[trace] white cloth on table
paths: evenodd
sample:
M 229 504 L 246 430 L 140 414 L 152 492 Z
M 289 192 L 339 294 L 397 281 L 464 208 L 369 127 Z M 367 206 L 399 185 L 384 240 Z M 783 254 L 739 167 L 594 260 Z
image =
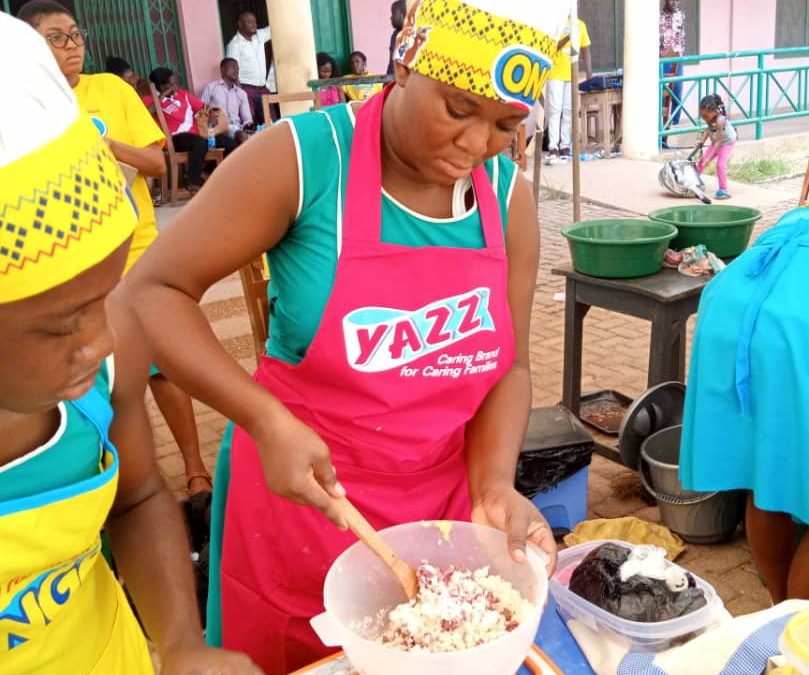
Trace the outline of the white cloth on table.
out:
M 717 624 L 685 644 L 657 653 L 631 652 L 629 642 L 596 631 L 579 620 L 571 620 L 567 625 L 597 675 L 747 675 L 764 672 L 770 657 L 780 653 L 777 642 L 789 618 L 797 612 L 809 609 L 809 600 L 789 600 L 765 610 L 733 618 L 723 609 L 716 617 Z

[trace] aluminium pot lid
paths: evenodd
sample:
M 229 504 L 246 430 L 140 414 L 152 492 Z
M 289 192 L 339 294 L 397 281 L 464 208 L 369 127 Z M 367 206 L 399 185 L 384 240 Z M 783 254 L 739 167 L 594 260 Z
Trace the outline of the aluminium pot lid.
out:
M 685 395 L 685 385 L 680 382 L 672 381 L 655 385 L 633 401 L 625 413 L 619 429 L 618 446 L 623 463 L 628 467 L 636 471 L 639 467 L 641 446 L 648 437 L 660 430 L 677 425 L 682 424 Z

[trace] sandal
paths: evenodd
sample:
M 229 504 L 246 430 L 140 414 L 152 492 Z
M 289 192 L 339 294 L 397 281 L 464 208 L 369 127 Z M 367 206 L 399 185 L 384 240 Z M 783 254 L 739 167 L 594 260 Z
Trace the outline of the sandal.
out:
M 212 483 L 212 479 L 210 475 L 206 470 L 193 472 L 187 475 L 187 487 L 190 496 L 204 492 L 211 492 L 213 487 Z M 197 479 L 203 479 L 207 481 L 210 487 L 206 489 L 199 490 L 192 494 L 191 491 L 191 482 Z

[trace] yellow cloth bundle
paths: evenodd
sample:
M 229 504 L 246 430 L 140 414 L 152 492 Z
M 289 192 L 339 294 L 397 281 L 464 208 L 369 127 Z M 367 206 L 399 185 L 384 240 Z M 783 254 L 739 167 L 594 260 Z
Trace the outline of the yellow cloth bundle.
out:
M 653 523 L 631 516 L 621 518 L 589 520 L 579 523 L 572 532 L 564 537 L 564 543 L 568 546 L 572 546 L 590 541 L 605 540 L 616 540 L 628 542 L 634 544 L 645 544 L 658 546 L 666 550 L 666 557 L 672 561 L 685 551 L 685 546 L 681 538 L 662 525 Z

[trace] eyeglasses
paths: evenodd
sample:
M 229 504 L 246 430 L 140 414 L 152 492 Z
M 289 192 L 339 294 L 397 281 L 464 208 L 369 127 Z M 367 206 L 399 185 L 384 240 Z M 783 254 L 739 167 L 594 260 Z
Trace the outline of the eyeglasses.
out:
M 78 29 L 68 34 L 60 33 L 55 33 L 45 36 L 45 40 L 49 42 L 52 47 L 60 49 L 64 49 L 68 46 L 68 42 L 71 41 L 78 46 L 84 46 L 86 43 L 88 35 L 88 31 L 85 29 Z

